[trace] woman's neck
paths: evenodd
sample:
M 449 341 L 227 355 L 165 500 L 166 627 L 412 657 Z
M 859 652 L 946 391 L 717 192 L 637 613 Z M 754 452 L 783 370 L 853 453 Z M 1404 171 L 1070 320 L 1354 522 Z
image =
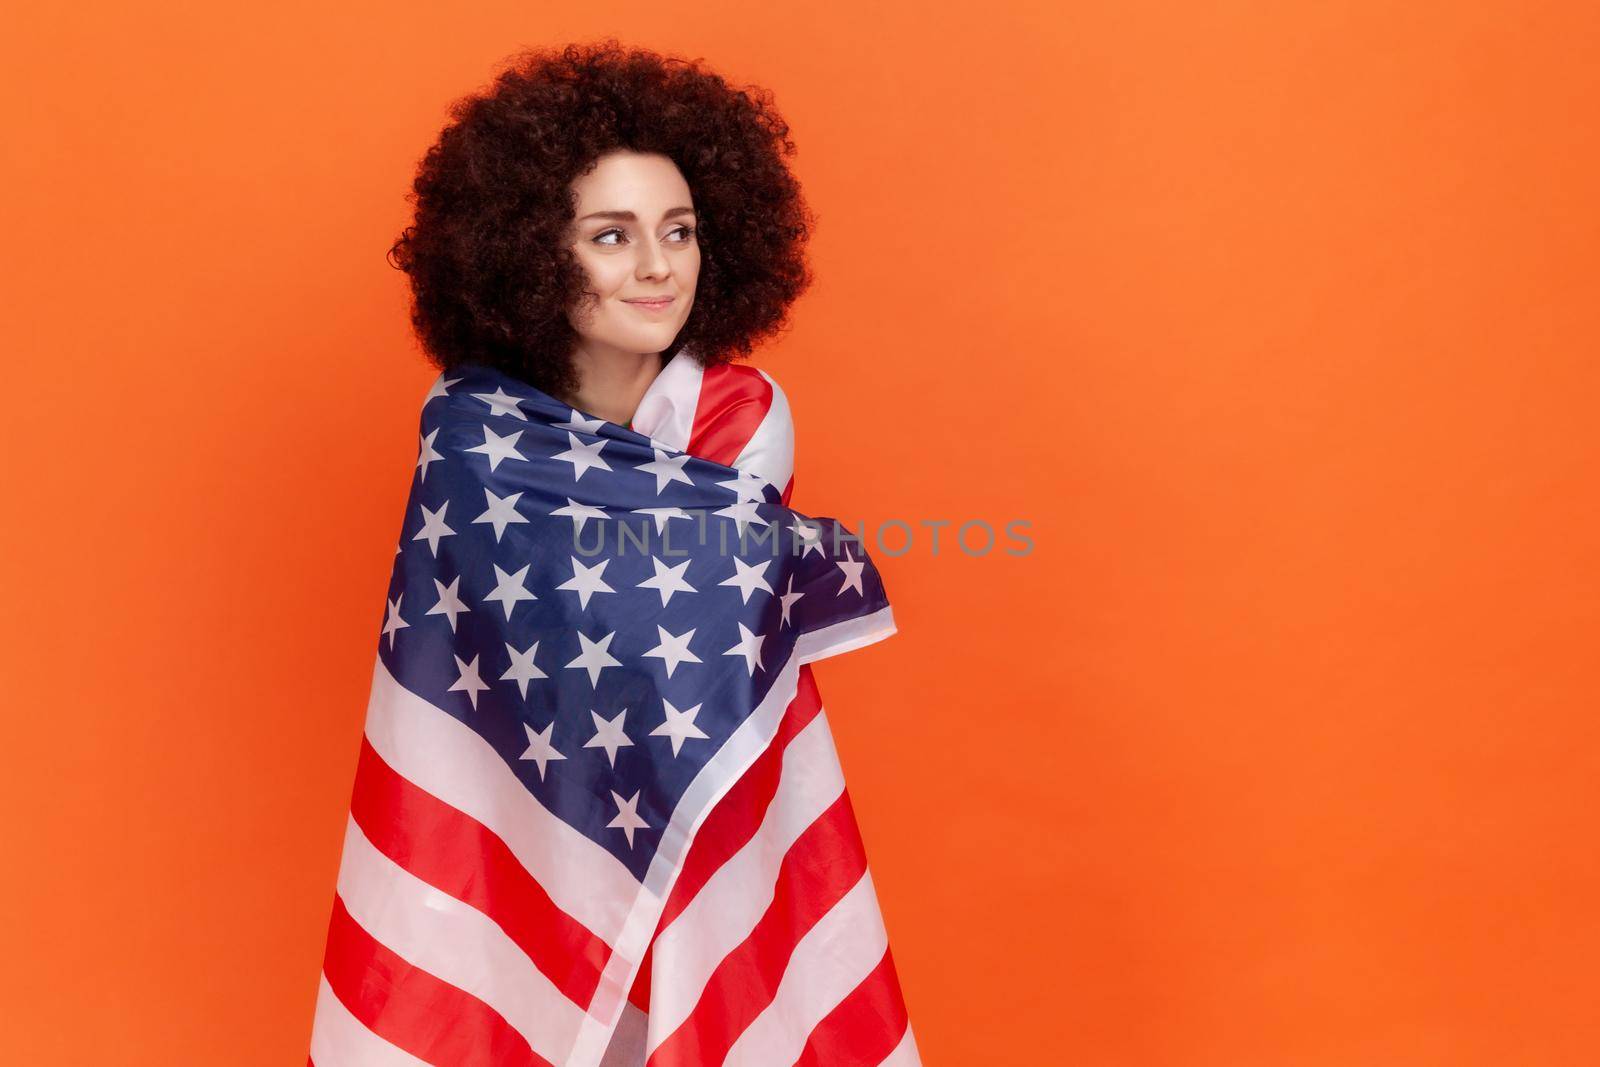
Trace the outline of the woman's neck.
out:
M 579 383 L 575 391 L 561 399 L 575 408 L 619 424 L 630 422 L 645 394 L 665 365 L 659 352 L 634 353 L 618 349 L 586 350 L 580 347 L 572 356 Z

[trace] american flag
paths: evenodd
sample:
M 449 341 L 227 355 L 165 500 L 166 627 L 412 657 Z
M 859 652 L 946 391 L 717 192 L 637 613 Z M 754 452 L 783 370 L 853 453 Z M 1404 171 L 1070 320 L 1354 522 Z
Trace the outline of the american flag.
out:
M 704 370 L 682 350 L 651 385 L 630 428 L 592 418 L 493 368 L 469 364 L 440 376 L 423 400 L 419 453 L 387 599 L 318 994 L 309 1062 L 317 1067 L 414 1064 L 642 1067 L 920 1064 L 857 825 L 809 662 L 883 639 L 895 629 L 880 577 L 863 547 L 840 523 L 791 510 L 793 430 L 782 392 L 766 373 L 739 365 Z

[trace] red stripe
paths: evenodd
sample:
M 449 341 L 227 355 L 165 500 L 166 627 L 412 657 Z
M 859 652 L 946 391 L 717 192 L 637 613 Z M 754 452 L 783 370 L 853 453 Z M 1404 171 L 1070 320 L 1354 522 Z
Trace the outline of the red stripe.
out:
M 736 1038 L 771 1002 L 796 943 L 855 884 L 866 869 L 865 849 L 846 793 L 794 843 L 779 869 L 774 900 L 750 937 L 718 966 L 690 1016 L 649 1059 L 650 1067 L 697 1067 L 722 1063 Z M 695 838 L 657 928 L 657 933 L 675 919 L 718 869 L 755 835 L 776 792 L 787 742 L 815 717 L 822 704 L 808 664 L 800 668 L 799 690 L 779 726 L 778 736 L 708 817 Z M 806 1067 L 880 1063 L 905 1036 L 906 1011 L 888 950 L 873 972 L 815 1028 L 801 1057 Z M 723 366 L 705 374 L 687 452 L 730 465 L 745 450 L 771 406 L 771 384 L 750 367 Z M 647 951 L 629 999 L 648 1014 L 653 951 Z M 792 475 L 779 498 L 787 507 L 795 487 Z
M 782 770 L 782 757 L 790 741 L 814 719 L 822 705 L 809 663 L 799 668 L 797 690 L 780 721 L 775 738 L 710 813 L 693 839 L 683 869 L 673 886 L 657 926 L 657 935 L 683 911 L 714 873 L 755 835 L 777 790 Z M 651 949 L 646 952 L 629 999 L 642 1010 L 648 1012 L 650 975 L 653 955 L 653 938 Z
M 611 950 L 604 941 L 560 908 L 499 837 L 472 818 L 422 790 L 394 771 L 363 736 L 350 814 L 375 847 L 412 875 L 482 912 L 498 924 L 564 995 L 584 1009 L 590 1003 Z
M 375 1034 L 425 1062 L 463 1067 L 551 1067 L 505 1019 L 487 1004 L 400 957 L 378 942 L 354 920 L 336 893 L 323 970 L 334 993 L 353 1016 Z
M 866 858 L 847 791 L 795 841 L 780 866 L 774 899 L 749 936 L 717 965 L 689 1016 L 649 1057 L 648 1067 L 700 1067 L 722 1063 L 739 1035 L 771 1003 L 796 943 L 859 881 L 866 870 Z
M 657 928 L 665 929 L 683 910 L 715 872 L 752 839 L 764 819 L 782 775 L 783 756 L 791 740 L 810 724 L 822 707 L 809 663 L 798 668 L 797 690 L 779 724 L 774 739 L 710 813 L 693 840 L 682 870 L 670 893 Z
M 771 385 L 755 368 L 733 364 L 725 364 L 705 371 L 703 378 L 689 443 L 684 451 L 730 467 L 749 443 L 770 408 L 773 394 Z
M 891 952 L 886 946 L 882 959 L 870 974 L 814 1028 L 801 1055 L 792 1067 L 876 1067 L 896 1048 L 904 1036 L 908 1018 Z

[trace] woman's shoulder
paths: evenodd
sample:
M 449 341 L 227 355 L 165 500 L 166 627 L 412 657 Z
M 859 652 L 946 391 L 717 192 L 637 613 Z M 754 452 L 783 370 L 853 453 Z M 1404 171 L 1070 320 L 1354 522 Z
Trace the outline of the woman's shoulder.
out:
M 795 431 L 788 397 L 775 378 L 766 370 L 746 364 L 728 363 L 704 370 L 694 423 L 694 434 L 688 451 L 742 470 L 751 471 L 784 492 L 786 501 L 794 468 Z
M 720 413 L 725 417 L 736 412 L 743 418 L 763 419 L 771 415 L 788 418 L 790 410 L 787 396 L 774 377 L 767 370 L 747 364 L 727 363 L 703 370 L 698 407 L 709 414 Z
M 726 363 L 704 368 L 687 350 L 680 350 L 667 364 L 646 392 L 633 418 L 632 427 L 662 445 L 755 474 L 779 488 L 787 504 L 793 471 L 795 434 L 788 398 L 774 377 L 765 370 L 742 363 Z

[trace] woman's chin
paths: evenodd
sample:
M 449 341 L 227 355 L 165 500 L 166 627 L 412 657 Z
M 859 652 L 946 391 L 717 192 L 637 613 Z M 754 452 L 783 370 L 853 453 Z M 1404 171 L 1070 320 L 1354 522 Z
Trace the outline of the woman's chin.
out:
M 659 323 L 648 329 L 638 329 L 627 331 L 625 342 L 619 341 L 619 346 L 636 352 L 658 352 L 672 343 L 681 329 L 682 323 Z

